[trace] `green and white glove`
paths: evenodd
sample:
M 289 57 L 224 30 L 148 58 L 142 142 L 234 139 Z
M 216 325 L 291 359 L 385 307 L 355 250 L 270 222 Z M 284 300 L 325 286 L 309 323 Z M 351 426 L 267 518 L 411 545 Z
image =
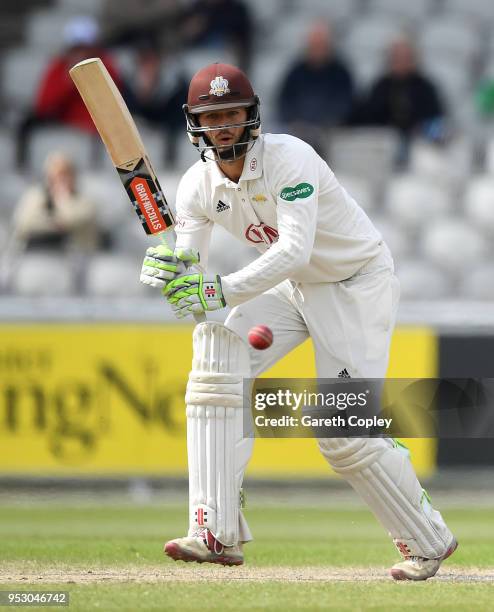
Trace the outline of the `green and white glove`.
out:
M 201 273 L 194 273 L 180 276 L 169 282 L 162 291 L 163 294 L 171 305 L 175 315 L 178 318 L 182 318 L 188 315 L 221 309 L 226 306 L 226 302 L 223 296 L 221 284 L 221 280 L 219 275 L 204 275 Z
M 159 245 L 156 247 L 151 247 L 147 249 L 140 275 L 140 282 L 158 288 L 163 289 L 168 282 L 179 276 L 184 274 L 189 266 L 198 263 L 199 259 L 197 251 L 193 249 L 176 249 L 174 252 L 165 245 Z

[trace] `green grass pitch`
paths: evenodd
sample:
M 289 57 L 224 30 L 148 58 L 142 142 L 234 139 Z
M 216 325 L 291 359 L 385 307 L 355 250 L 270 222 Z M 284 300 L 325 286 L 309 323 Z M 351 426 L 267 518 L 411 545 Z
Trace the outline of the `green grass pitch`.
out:
M 452 508 L 443 513 L 460 541 L 459 550 L 442 567 L 437 577 L 424 583 L 394 583 L 387 575 L 387 570 L 398 558 L 389 540 L 370 514 L 363 508 L 351 505 L 325 508 L 320 505 L 263 505 L 257 502 L 245 511 L 256 539 L 245 548 L 246 564 L 241 568 L 226 568 L 207 565 L 176 563 L 162 556 L 162 545 L 165 540 L 186 533 L 185 506 L 160 504 L 138 505 L 89 502 L 78 504 L 53 502 L 25 504 L 5 503 L 0 505 L 0 590 L 14 589 L 41 590 L 65 589 L 71 595 L 69 610 L 284 610 L 388 610 L 407 609 L 450 610 L 493 610 L 494 602 L 494 508 Z

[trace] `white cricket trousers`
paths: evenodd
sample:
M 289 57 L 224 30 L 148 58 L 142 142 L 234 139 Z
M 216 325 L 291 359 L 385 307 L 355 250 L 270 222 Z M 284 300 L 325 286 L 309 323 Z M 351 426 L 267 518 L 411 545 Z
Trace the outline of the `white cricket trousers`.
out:
M 393 260 L 387 247 L 383 242 L 381 253 L 369 262 L 351 278 L 342 282 L 309 284 L 285 281 L 261 295 L 233 309 L 225 324 L 246 341 L 250 327 L 262 323 L 271 328 L 274 338 L 272 346 L 262 352 L 249 347 L 252 372 L 252 377 L 256 377 L 310 336 L 314 346 L 318 378 L 337 378 L 343 371 L 353 378 L 384 378 L 387 370 L 390 343 L 399 300 L 399 283 L 394 274 Z M 430 558 L 439 558 L 450 546 L 453 537 L 439 513 L 433 509 L 418 481 L 408 457 L 403 455 L 390 438 L 324 438 L 317 441 L 323 455 L 337 473 L 344 477 L 366 503 L 392 538 L 398 549 L 403 553 Z M 251 537 L 245 519 L 241 514 L 240 539 L 247 542 Z

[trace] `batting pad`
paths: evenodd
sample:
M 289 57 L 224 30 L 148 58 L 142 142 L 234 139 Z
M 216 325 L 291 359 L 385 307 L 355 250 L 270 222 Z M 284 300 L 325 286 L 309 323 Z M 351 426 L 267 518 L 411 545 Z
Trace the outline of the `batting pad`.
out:
M 207 527 L 221 544 L 229 546 L 252 539 L 247 524 L 240 511 L 240 490 L 245 468 L 252 452 L 253 438 L 243 438 L 243 379 L 250 376 L 250 364 L 247 346 L 241 338 L 221 324 L 207 321 L 196 326 L 193 336 L 193 362 L 186 393 L 187 415 L 187 437 L 189 476 L 189 501 L 190 507 L 189 536 L 199 528 Z
M 451 544 L 453 538 L 440 513 L 432 508 L 428 496 L 419 483 L 409 459 L 407 449 L 396 445 L 392 439 L 338 438 L 319 440 L 320 449 L 335 471 L 343 476 L 368 505 L 378 520 L 390 534 L 399 551 L 405 556 L 418 556 L 432 559 L 441 557 Z

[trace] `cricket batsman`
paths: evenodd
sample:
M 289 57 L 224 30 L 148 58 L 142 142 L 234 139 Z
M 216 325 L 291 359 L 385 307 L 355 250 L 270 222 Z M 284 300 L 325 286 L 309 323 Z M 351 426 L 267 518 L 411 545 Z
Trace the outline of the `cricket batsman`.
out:
M 340 184 L 326 162 L 304 141 L 285 134 L 261 134 L 260 103 L 246 75 L 234 66 L 218 63 L 202 68 L 191 80 L 185 112 L 188 136 L 202 156 L 184 175 L 177 191 L 177 242 L 174 253 L 163 246 L 147 249 L 140 281 L 160 288 L 178 317 L 233 307 L 224 325 L 212 322 L 198 324 L 193 337 L 193 362 L 186 393 L 190 515 L 188 535 L 165 543 L 165 554 L 176 560 L 242 565 L 244 544 L 253 538 L 239 504 L 243 475 L 253 450 L 253 440 L 242 436 L 242 378 L 256 377 L 310 336 L 313 341 L 318 377 L 385 378 L 400 290 L 389 249 L 367 216 Z M 404 559 L 390 569 L 396 580 L 424 580 L 435 575 L 442 561 L 455 551 L 457 542 L 418 481 L 405 448 L 390 438 L 318 438 L 319 449 L 334 470 L 347 480 L 387 531 Z M 222 277 L 207 269 L 210 232 L 217 222 L 244 243 L 256 248 L 260 256 L 239 271 Z M 273 330 L 274 342 L 266 351 L 256 351 L 246 343 L 248 330 L 260 322 Z

